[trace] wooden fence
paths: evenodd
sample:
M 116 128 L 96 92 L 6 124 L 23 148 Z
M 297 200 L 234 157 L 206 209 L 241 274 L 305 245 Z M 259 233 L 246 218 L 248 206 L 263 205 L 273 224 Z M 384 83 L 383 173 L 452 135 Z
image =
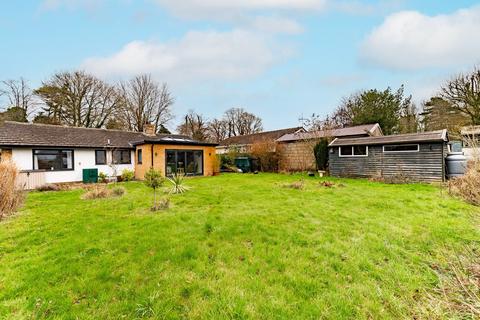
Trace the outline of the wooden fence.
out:
M 17 188 L 21 190 L 30 190 L 35 189 L 46 184 L 45 177 L 45 171 L 30 171 L 26 170 L 24 171 L 20 171 L 19 175 L 17 179 Z

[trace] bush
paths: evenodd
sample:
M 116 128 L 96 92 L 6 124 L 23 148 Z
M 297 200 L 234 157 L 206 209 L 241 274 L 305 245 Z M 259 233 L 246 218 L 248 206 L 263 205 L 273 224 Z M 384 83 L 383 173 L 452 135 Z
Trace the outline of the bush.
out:
M 469 162 L 465 175 L 461 177 L 455 178 L 449 181 L 448 188 L 449 186 L 449 194 L 460 197 L 467 202 L 480 207 L 480 159 L 475 159 Z
M 117 186 L 111 189 L 113 196 L 115 196 L 119 197 L 124 195 L 126 191 L 125 188 L 124 188 L 120 186 Z
M 82 199 L 87 200 L 98 199 L 107 198 L 112 196 L 112 190 L 108 189 L 104 186 L 101 187 L 97 186 L 96 187 L 91 190 L 90 190 L 83 195 L 82 198 Z
M 98 182 L 103 183 L 107 183 L 107 176 L 104 172 L 100 172 L 98 176 Z
M 267 172 L 278 172 L 278 157 L 275 151 L 275 142 L 271 140 L 264 140 L 266 141 L 258 142 L 252 144 L 251 149 L 251 155 L 257 159 L 260 167 L 260 171 Z
M 175 173 L 175 174 L 168 178 L 168 179 L 173 185 L 172 189 L 170 191 L 171 194 L 180 194 L 185 192 L 189 189 L 188 187 L 184 185 L 184 176 L 177 173 Z
M 328 140 L 326 139 L 322 139 L 315 145 L 314 149 L 314 153 L 317 169 L 320 170 L 324 171 L 327 169 L 328 163 Z
M 168 198 L 162 198 L 161 200 L 154 204 L 154 206 L 150 209 L 153 211 L 165 210 L 169 209 L 170 205 L 170 199 Z
M 133 170 L 130 170 L 126 169 L 122 171 L 121 180 L 126 182 L 134 180 L 135 176 L 135 174 Z
M 2 161 L 0 164 L 0 219 L 16 211 L 20 207 L 23 202 L 23 192 L 16 190 L 16 181 L 18 174 L 18 170 L 13 162 L 7 161 Z
M 36 189 L 36 190 L 41 192 L 52 191 L 59 191 L 63 189 L 59 186 L 54 184 L 44 184 Z

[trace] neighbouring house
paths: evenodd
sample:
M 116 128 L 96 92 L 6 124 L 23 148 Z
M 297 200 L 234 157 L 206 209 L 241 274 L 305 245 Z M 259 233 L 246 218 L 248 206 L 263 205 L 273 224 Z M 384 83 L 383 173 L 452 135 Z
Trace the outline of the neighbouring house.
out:
M 480 157 L 480 126 L 469 126 L 461 128 L 461 132 L 463 149 L 464 154 L 469 158 Z
M 448 150 L 448 135 L 446 129 L 437 131 L 398 135 L 335 139 L 329 145 L 329 168 L 331 176 L 344 177 L 398 177 L 414 181 L 437 182 L 445 181 L 445 160 Z
M 215 144 L 205 143 L 194 140 L 187 136 L 168 134 L 155 134 L 153 125 L 145 125 L 145 132 L 132 132 L 116 130 L 96 129 L 24 123 L 6 121 L 0 127 L 0 158 L 5 159 L 12 159 L 19 169 L 29 174 L 33 173 L 41 177 L 40 181 L 47 183 L 58 183 L 83 181 L 83 169 L 97 169 L 108 176 L 119 175 L 124 169 L 135 170 L 136 179 L 142 179 L 146 170 L 151 167 L 159 170 L 166 175 L 175 172 L 181 172 L 187 175 L 212 175 L 214 170 Z
M 239 153 L 249 153 L 251 148 L 254 143 L 269 142 L 269 141 L 274 142 L 279 138 L 287 134 L 291 134 L 296 133 L 305 132 L 305 129 L 302 127 L 295 127 L 293 128 L 289 128 L 271 131 L 267 131 L 253 134 L 230 137 L 220 142 L 216 149 L 216 154 L 225 154 L 232 150 Z M 272 150 L 273 153 L 276 150 Z
M 313 149 L 320 139 L 325 138 L 330 141 L 336 138 L 353 138 L 358 137 L 381 136 L 383 135 L 380 125 L 376 123 L 335 129 L 292 133 L 283 135 L 276 140 L 277 144 L 277 151 L 279 159 L 279 169 L 282 171 L 303 171 L 316 169 L 316 163 Z

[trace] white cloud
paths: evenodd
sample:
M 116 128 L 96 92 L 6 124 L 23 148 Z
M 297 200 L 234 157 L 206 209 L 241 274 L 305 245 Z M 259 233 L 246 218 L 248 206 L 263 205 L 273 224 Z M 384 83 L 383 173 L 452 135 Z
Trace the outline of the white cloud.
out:
M 196 18 L 194 19 L 209 17 L 221 20 L 236 17 L 246 12 L 251 12 L 269 10 L 269 11 L 282 10 L 286 11 L 291 10 L 305 11 L 314 10 L 319 10 L 325 7 L 327 0 L 179 0 L 156 0 L 157 3 L 165 7 L 176 15 L 188 18 Z
M 478 63 L 480 58 L 480 43 L 476 37 L 480 32 L 480 5 L 469 9 L 462 9 L 448 15 L 427 16 L 415 11 L 405 11 L 393 14 L 387 17 L 384 22 L 370 33 L 362 45 L 361 50 L 361 59 L 369 63 L 392 69 L 415 69 L 433 67 L 446 67 L 459 66 Z
M 302 26 L 294 20 L 282 17 L 276 16 L 258 16 L 253 19 L 250 25 L 253 29 L 260 31 L 268 33 L 273 33 L 298 34 L 303 32 L 304 30 Z
M 119 52 L 107 57 L 94 57 L 86 60 L 83 64 L 83 68 L 100 76 L 113 78 L 135 75 L 139 73 L 149 73 L 161 80 L 171 82 L 188 82 L 194 80 L 229 80 L 246 79 L 259 75 L 275 63 L 287 57 L 291 52 L 287 47 L 277 45 L 272 39 L 260 34 L 240 29 L 236 29 L 228 32 L 206 31 L 191 31 L 178 41 L 165 42 L 145 41 L 133 41 L 124 46 Z

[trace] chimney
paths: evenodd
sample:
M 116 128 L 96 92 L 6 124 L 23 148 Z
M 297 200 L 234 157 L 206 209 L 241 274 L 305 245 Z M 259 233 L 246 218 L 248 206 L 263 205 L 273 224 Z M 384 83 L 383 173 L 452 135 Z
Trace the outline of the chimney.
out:
M 144 127 L 143 131 L 145 135 L 151 136 L 155 136 L 156 134 L 155 129 L 155 125 L 153 124 L 145 124 Z

